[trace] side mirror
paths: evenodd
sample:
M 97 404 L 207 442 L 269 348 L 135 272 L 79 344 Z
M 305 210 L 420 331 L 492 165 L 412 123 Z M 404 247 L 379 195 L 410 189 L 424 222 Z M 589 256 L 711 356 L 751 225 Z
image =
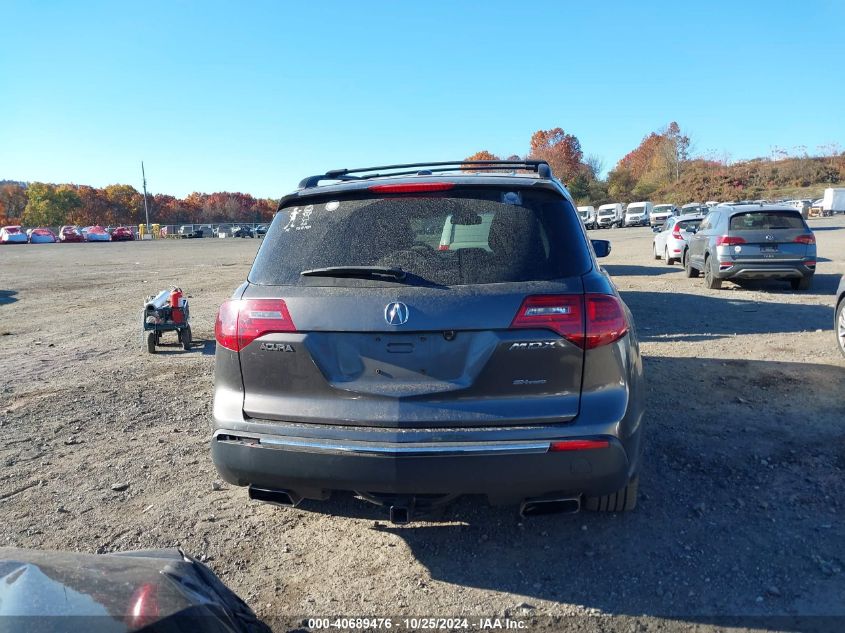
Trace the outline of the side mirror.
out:
M 661 227 L 659 226 L 653 226 L 652 229 L 653 233 L 657 233 L 661 232 Z
M 596 257 L 601 258 L 607 257 L 611 251 L 611 244 L 609 240 L 591 240 L 591 241 Z

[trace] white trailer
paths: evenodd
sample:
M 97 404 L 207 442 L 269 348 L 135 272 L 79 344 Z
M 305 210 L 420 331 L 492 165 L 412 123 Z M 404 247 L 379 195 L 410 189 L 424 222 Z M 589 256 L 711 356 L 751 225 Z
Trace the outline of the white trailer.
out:
M 823 215 L 829 216 L 838 213 L 845 213 L 845 188 L 826 188 L 823 195 L 822 204 Z

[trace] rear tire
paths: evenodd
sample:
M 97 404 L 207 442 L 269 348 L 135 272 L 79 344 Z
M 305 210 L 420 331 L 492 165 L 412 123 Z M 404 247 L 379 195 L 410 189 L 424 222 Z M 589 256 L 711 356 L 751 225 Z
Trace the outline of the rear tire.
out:
M 188 351 L 191 349 L 192 341 L 192 334 L 190 326 L 188 326 L 181 330 L 180 335 L 180 339 L 182 344 L 183 350 Z
M 586 510 L 599 512 L 622 512 L 631 511 L 636 508 L 638 495 L 638 486 L 639 478 L 635 475 L 624 488 L 613 494 L 596 497 L 584 497 L 584 507 Z
M 791 289 L 795 290 L 804 291 L 809 290 L 812 284 L 812 275 L 790 280 Z
M 722 280 L 715 276 L 713 268 L 713 258 L 706 258 L 704 264 L 704 276 L 705 286 L 709 289 L 719 290 L 722 285 Z
M 688 278 L 697 278 L 699 275 L 699 271 L 690 265 L 690 260 L 688 250 L 685 250 L 683 256 L 683 263 L 685 271 L 685 276 Z
M 147 348 L 149 353 L 154 354 L 156 353 L 156 345 L 157 339 L 156 332 L 149 332 L 147 335 Z
M 839 301 L 839 302 L 835 311 L 834 326 L 834 332 L 836 333 L 839 350 L 845 357 L 845 297 Z

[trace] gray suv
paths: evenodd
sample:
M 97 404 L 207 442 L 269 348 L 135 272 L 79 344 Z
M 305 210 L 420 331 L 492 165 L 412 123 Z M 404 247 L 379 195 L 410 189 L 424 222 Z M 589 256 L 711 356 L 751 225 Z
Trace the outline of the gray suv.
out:
M 225 481 L 249 488 L 250 498 L 292 507 L 304 499 L 323 500 L 339 490 L 390 508 L 390 520 L 398 524 L 461 495 L 483 495 L 492 504 L 519 504 L 524 515 L 579 510 L 627 511 L 635 507 L 642 441 L 644 391 L 641 359 L 630 312 L 595 257 L 609 254 L 609 242 L 588 240 L 570 195 L 543 161 L 487 161 L 402 165 L 330 172 L 303 180 L 298 191 L 284 197 L 246 280 L 220 309 L 217 317 L 212 450 L 213 461 Z
M 725 205 L 712 208 L 689 241 L 682 258 L 687 277 L 696 277 L 703 271 L 706 287 L 713 289 L 720 288 L 723 280 L 763 279 L 788 280 L 794 290 L 809 290 L 816 267 L 816 238 L 798 211 L 790 207 L 754 205 Z

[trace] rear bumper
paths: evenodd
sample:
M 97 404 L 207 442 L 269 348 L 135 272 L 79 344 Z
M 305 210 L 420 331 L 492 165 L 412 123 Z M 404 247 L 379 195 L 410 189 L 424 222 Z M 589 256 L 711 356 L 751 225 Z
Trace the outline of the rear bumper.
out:
M 212 458 L 222 477 L 231 484 L 293 491 L 303 498 L 326 499 L 333 490 L 390 495 L 485 495 L 493 505 L 517 503 L 528 497 L 540 497 L 551 494 L 568 496 L 609 494 L 622 488 L 632 474 L 633 464 L 621 442 L 615 437 L 604 436 L 599 438 L 608 441 L 607 447 L 584 450 L 548 452 L 550 441 L 465 442 L 389 443 L 357 442 L 274 436 L 218 430 L 212 439 Z
M 795 262 L 736 262 L 730 267 L 724 267 L 728 262 L 720 262 L 720 270 L 714 276 L 721 279 L 796 279 L 813 275 L 816 267 L 809 267 L 800 262 Z

